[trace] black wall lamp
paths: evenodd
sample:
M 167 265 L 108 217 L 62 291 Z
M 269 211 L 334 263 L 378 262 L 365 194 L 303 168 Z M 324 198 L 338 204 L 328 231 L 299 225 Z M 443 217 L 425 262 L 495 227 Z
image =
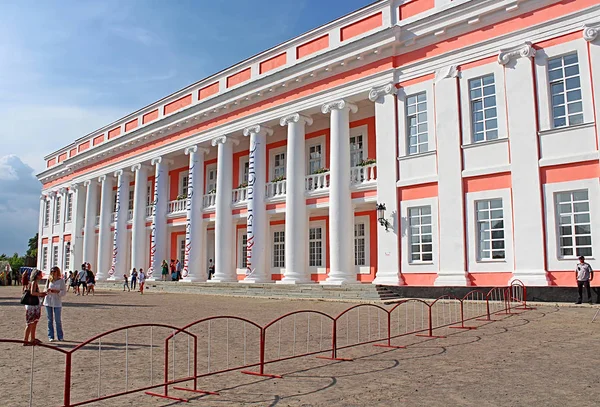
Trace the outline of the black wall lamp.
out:
M 388 231 L 388 228 L 392 225 L 385 219 L 385 215 L 386 207 L 384 203 L 379 203 L 381 204 L 377 204 L 377 215 L 378 221 L 382 227 L 383 226 L 384 226 L 386 231 Z

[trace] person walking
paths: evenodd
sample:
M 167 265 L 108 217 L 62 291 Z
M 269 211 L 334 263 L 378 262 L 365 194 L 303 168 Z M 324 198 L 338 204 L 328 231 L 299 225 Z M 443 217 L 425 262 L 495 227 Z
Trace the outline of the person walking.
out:
M 124 292 L 127 287 L 127 291 L 130 291 L 129 282 L 128 283 L 128 278 L 127 274 L 124 274 L 124 281 L 123 290 Z
M 77 291 L 77 295 L 85 295 L 87 290 L 87 264 L 83 262 L 81 271 L 78 273 L 77 278 L 78 282 Z
M 132 290 L 134 290 L 136 289 L 136 285 L 138 273 L 135 267 L 132 271 L 131 274 L 131 283 L 130 285 Z
M 181 280 L 182 276 L 182 266 L 181 262 L 177 258 L 175 265 L 177 276 L 177 281 Z
M 145 281 L 146 277 L 142 269 L 141 268 L 138 276 L 139 280 L 139 288 L 140 294 L 143 294 Z
M 46 295 L 43 302 L 46 310 L 48 325 L 48 337 L 50 342 L 55 341 L 54 331 L 54 323 L 56 326 L 57 341 L 64 341 L 61 316 L 62 312 L 62 298 L 66 293 L 66 285 L 64 279 L 61 278 L 61 273 L 59 267 L 52 267 L 52 268 L 46 284 Z
M 589 264 L 585 262 L 585 256 L 579 256 L 579 262 L 576 267 L 575 274 L 576 279 L 578 288 L 578 300 L 575 304 L 582 304 L 582 299 L 583 289 L 585 286 L 587 293 L 587 297 L 589 304 L 593 304 L 592 299 L 590 283 L 593 279 L 593 272 L 592 268 Z
M 22 289 L 23 293 L 26 290 L 29 284 L 29 275 L 27 272 L 23 272 L 22 275 L 21 279 Z
M 91 271 L 91 267 L 88 263 L 87 276 L 87 294 L 89 295 L 90 291 L 94 297 L 95 294 L 95 276 L 92 270 Z
M 30 281 L 27 288 L 32 296 L 37 298 L 37 305 L 25 305 L 26 313 L 26 327 L 24 337 L 24 342 L 23 346 L 30 346 L 38 344 L 42 344 L 40 340 L 36 339 L 36 334 L 37 324 L 41 316 L 41 306 L 39 303 L 39 298 L 45 297 L 47 293 L 40 292 L 39 283 L 42 277 L 42 272 L 39 270 L 34 270 L 31 275 Z
M 169 271 L 169 267 L 165 259 L 162 263 L 161 266 L 162 271 L 161 269 L 162 275 L 161 273 L 162 279 L 163 281 L 167 281 L 167 279 Z

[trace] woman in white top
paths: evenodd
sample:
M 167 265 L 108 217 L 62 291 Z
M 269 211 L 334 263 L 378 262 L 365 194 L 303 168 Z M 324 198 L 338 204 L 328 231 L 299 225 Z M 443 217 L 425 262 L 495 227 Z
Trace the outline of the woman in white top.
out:
M 64 341 L 63 334 L 61 317 L 62 305 L 62 298 L 66 293 L 66 285 L 59 268 L 55 266 L 52 268 L 46 284 L 46 296 L 43 303 L 45 307 L 48 321 L 48 337 L 50 342 L 54 342 L 54 320 L 56 324 L 57 338 L 58 341 Z

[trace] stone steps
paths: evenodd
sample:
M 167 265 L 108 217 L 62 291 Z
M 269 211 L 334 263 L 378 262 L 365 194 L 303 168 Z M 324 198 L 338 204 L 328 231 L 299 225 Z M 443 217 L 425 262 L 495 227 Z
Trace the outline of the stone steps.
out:
M 296 285 L 278 284 L 206 283 L 164 282 L 160 281 L 146 281 L 146 290 L 150 292 L 181 293 L 264 298 L 303 299 L 331 300 L 359 302 L 390 302 L 402 298 L 384 286 L 378 286 L 370 284 L 352 284 L 337 286 L 328 286 L 316 284 L 300 284 Z M 97 283 L 97 289 L 122 290 L 123 286 L 122 281 L 107 281 Z

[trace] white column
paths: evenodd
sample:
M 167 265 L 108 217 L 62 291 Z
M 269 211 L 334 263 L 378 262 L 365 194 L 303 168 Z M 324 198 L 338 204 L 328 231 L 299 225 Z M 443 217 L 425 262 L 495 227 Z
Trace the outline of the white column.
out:
M 265 204 L 266 164 L 266 137 L 273 134 L 273 130 L 259 125 L 246 128 L 243 132 L 244 136 L 250 137 L 247 206 L 247 277 L 241 282 L 250 283 L 262 283 L 271 281 L 266 254 L 268 235 L 268 217 Z
M 280 126 L 287 126 L 287 151 L 286 174 L 286 203 L 285 226 L 285 265 L 284 278 L 277 283 L 287 284 L 312 283 L 307 265 L 307 224 L 308 216 L 305 197 L 305 179 L 306 173 L 305 154 L 305 127 L 313 123 L 312 118 L 297 113 L 280 118 Z
M 38 241 L 37 260 L 37 264 L 36 268 L 40 270 L 42 269 L 42 240 L 44 235 L 43 232 L 44 227 L 45 207 L 47 199 L 46 195 L 40 195 L 40 205 L 38 235 Z
M 72 204 L 72 228 L 71 251 L 71 257 L 70 262 L 72 270 L 79 270 L 80 265 L 83 263 L 83 236 L 82 231 L 84 226 L 85 204 L 85 192 L 81 184 L 71 184 L 71 190 L 73 191 Z
M 189 170 L 186 209 L 185 257 L 183 260 L 182 281 L 188 282 L 197 281 L 206 282 L 207 276 L 203 262 L 203 250 L 205 243 L 203 231 L 203 223 L 202 208 L 204 177 L 204 155 L 209 151 L 195 145 L 185 149 L 185 154 L 189 156 Z
M 344 100 L 340 100 L 322 105 L 322 112 L 326 114 L 330 113 L 330 193 L 329 200 L 330 272 L 327 278 L 322 284 L 334 284 L 357 283 L 353 254 L 354 218 L 350 187 L 350 141 L 349 118 L 350 112 L 356 113 L 358 109 L 355 105 L 351 104 Z
M 126 272 L 127 238 L 128 203 L 130 182 L 130 173 L 123 170 L 119 170 L 114 173 L 117 184 L 115 218 L 115 224 L 113 236 L 112 257 L 111 266 L 109 272 L 109 280 L 121 280 Z
M 377 252 L 378 266 L 375 279 L 372 284 L 403 285 L 403 281 L 400 277 L 399 262 L 399 237 L 400 223 L 398 215 L 397 188 L 396 189 L 397 173 L 396 145 L 398 139 L 396 130 L 397 120 L 396 87 L 392 82 L 384 86 L 373 88 L 369 94 L 369 99 L 375 103 L 375 120 L 377 167 L 377 201 L 386 205 L 386 219 L 390 225 L 387 229 L 383 226 L 377 224 Z
M 137 269 L 141 268 L 146 269 L 146 263 L 147 259 L 146 250 L 146 213 L 147 189 L 148 167 L 141 164 L 135 164 L 131 169 L 134 173 L 134 203 L 133 208 L 132 233 L 131 267 Z
M 101 185 L 101 197 L 99 226 L 98 239 L 98 254 L 96 272 L 96 279 L 98 281 L 107 279 L 111 264 L 111 224 L 113 208 L 112 190 L 113 184 L 113 177 L 104 175 L 97 178 Z
M 235 265 L 235 242 L 233 238 L 233 230 L 234 226 L 231 208 L 232 184 L 233 150 L 233 144 L 238 144 L 239 142 L 227 136 L 221 136 L 212 140 L 212 146 L 218 146 L 217 169 L 217 185 L 215 231 L 215 273 L 213 278 L 208 282 L 233 282 L 237 281 Z
M 161 276 L 161 264 L 163 260 L 167 260 L 167 225 L 166 220 L 168 201 L 168 166 L 172 162 L 161 157 L 158 157 L 151 160 L 151 164 L 155 166 L 155 173 L 154 196 L 152 220 L 150 253 L 151 259 L 150 269 L 148 269 L 148 276 L 151 281 L 160 280 Z
M 548 281 L 546 276 L 543 225 L 544 218 L 541 195 L 541 184 L 539 170 L 538 136 L 535 122 L 532 118 L 536 117 L 535 88 L 532 63 L 531 58 L 536 54 L 531 44 L 524 44 L 507 50 L 501 50 L 498 59 L 499 63 L 504 66 L 508 116 L 508 130 L 510 137 L 510 150 L 511 164 L 513 229 L 515 265 L 513 277 L 522 280 L 525 285 L 548 286 Z
M 583 38 L 588 42 L 590 62 L 591 83 L 595 98 L 595 102 L 596 132 L 600 135 L 600 67 L 600 20 L 595 21 L 597 22 L 584 25 Z
M 458 71 L 455 65 L 437 71 L 434 87 L 438 162 L 439 249 L 440 267 L 434 285 L 439 286 L 467 286 L 469 281 L 467 277 L 465 255 L 464 218 L 460 119 L 458 84 Z
M 83 258 L 82 263 L 87 262 L 91 264 L 94 262 L 95 244 L 96 246 L 95 225 L 97 214 L 97 204 L 98 196 L 97 181 L 95 179 L 83 182 L 86 189 L 85 216 L 84 225 L 83 248 Z M 73 266 L 78 270 L 80 270 L 81 264 L 78 263 Z
M 49 191 L 48 195 L 50 199 L 49 203 L 50 207 L 49 216 L 49 229 L 51 237 L 54 233 L 55 217 L 55 212 L 57 191 Z M 49 257 L 49 264 L 51 263 L 51 259 Z
M 59 249 L 58 252 L 58 262 L 56 265 L 64 272 L 63 268 L 64 264 L 64 254 L 65 250 L 64 239 L 64 230 L 66 211 L 66 207 L 68 190 L 65 188 L 60 188 L 58 194 L 60 197 L 60 204 L 61 202 L 60 211 L 60 220 L 58 225 L 59 233 L 59 241 L 57 245 Z

